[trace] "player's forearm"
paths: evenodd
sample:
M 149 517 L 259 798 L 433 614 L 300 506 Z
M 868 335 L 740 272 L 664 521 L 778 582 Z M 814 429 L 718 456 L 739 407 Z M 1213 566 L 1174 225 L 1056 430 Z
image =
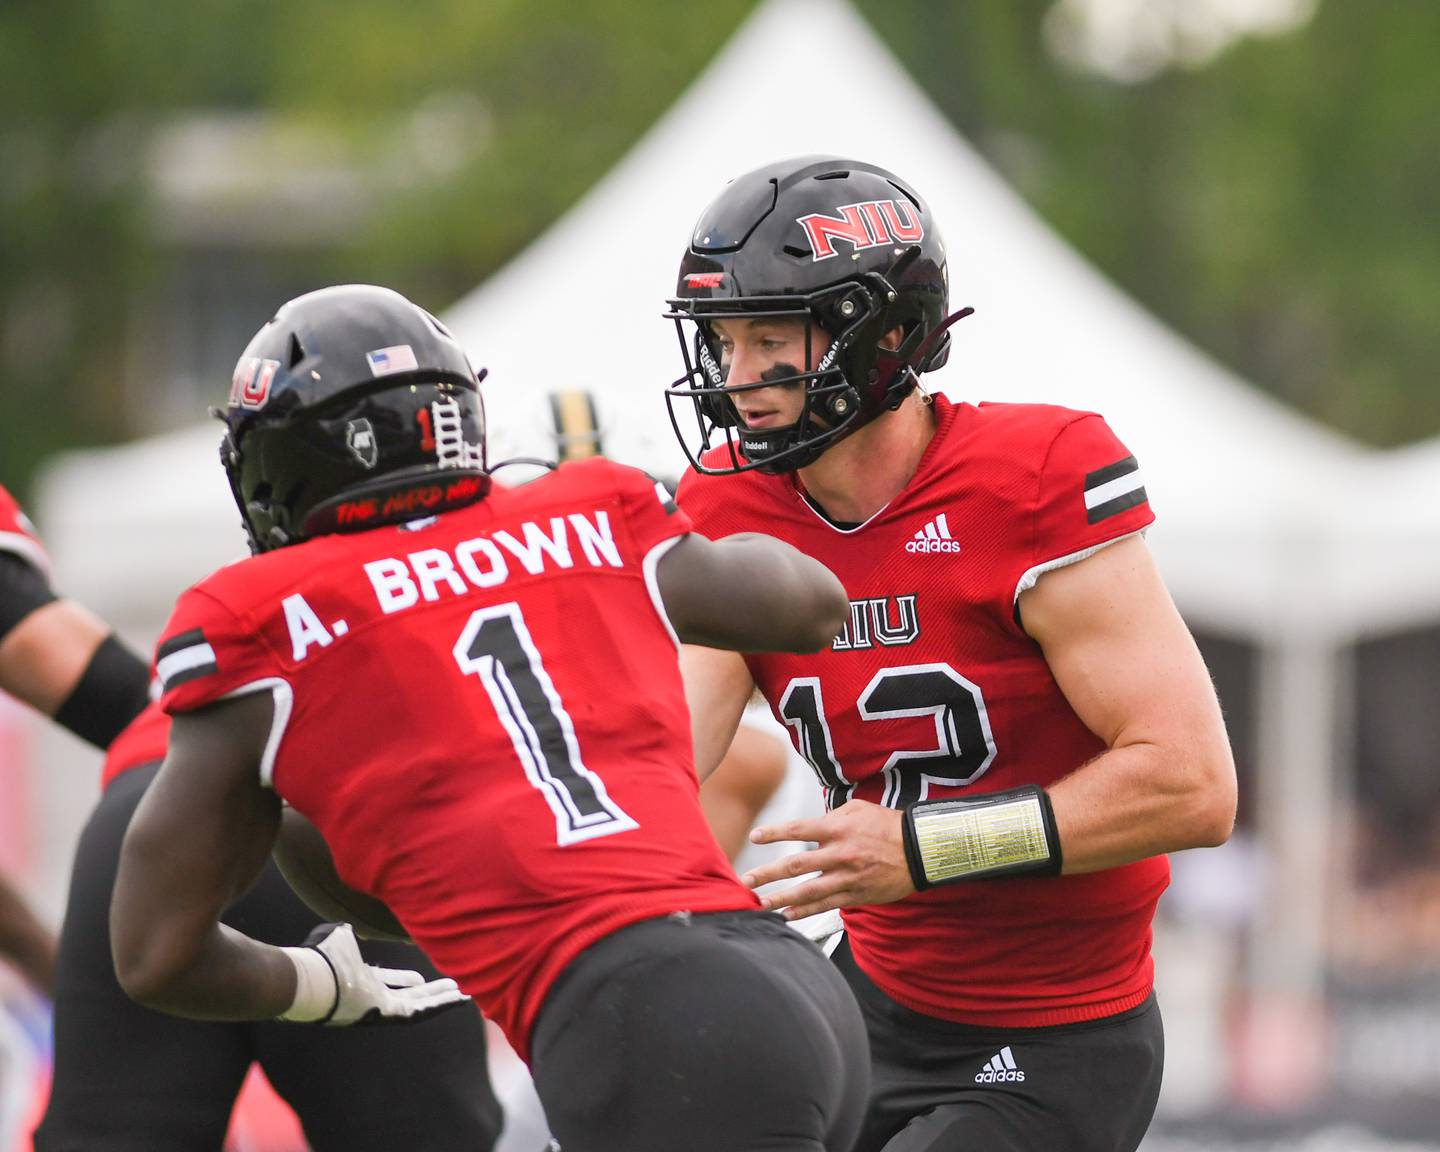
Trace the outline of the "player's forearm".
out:
M 254 940 L 219 923 L 195 942 L 187 941 L 166 925 L 158 924 L 147 930 L 122 932 L 114 937 L 114 954 L 117 976 L 126 993 L 146 1007 L 180 1016 L 205 1020 L 260 1020 L 276 1018 L 290 1008 L 296 993 L 296 968 L 280 949 Z
M 721 762 L 730 747 L 746 704 L 755 686 L 744 660 L 737 653 L 687 645 L 681 649 L 680 661 L 691 718 L 696 773 L 703 783 Z
M 53 934 L 42 924 L 6 879 L 0 876 L 0 955 L 10 960 L 39 988 L 48 994 L 53 992 L 56 945 Z
M 1047 789 L 1052 804 L 1066 873 L 1091 872 L 1174 851 L 1223 844 L 1233 828 L 1236 799 L 1234 771 L 1228 749 L 1137 743 L 1113 748 Z

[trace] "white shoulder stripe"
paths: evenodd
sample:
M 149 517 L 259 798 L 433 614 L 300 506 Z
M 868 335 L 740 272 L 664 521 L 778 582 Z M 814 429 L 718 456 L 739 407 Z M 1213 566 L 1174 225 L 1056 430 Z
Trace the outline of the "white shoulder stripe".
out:
M 207 641 L 172 652 L 158 661 L 156 667 L 156 673 L 161 683 L 167 685 L 176 675 L 210 663 L 215 663 L 216 657 L 212 647 Z
M 1087 489 L 1084 494 L 1085 506 L 1088 511 L 1119 497 L 1143 487 L 1143 479 L 1139 468 L 1091 489 Z

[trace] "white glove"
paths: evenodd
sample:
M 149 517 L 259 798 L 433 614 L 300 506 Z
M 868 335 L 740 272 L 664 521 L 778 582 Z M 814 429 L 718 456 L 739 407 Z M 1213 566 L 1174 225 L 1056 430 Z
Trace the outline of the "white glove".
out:
M 278 1018 L 285 1021 L 316 1022 L 337 1026 L 417 1017 L 468 999 L 452 979 L 445 978 L 428 981 L 417 971 L 380 968 L 366 963 L 360 953 L 352 927 L 347 924 L 323 924 L 314 929 L 302 947 L 281 949 L 295 965 L 297 982 L 292 1006 Z

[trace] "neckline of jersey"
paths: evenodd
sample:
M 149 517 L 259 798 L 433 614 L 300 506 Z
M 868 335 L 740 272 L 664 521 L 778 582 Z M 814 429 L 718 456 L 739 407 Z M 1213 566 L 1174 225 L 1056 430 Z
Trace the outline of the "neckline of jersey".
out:
M 790 472 L 787 477 L 794 492 L 804 507 L 826 526 L 842 535 L 854 535 L 903 504 L 906 496 L 916 488 L 937 455 L 941 441 L 945 439 L 955 423 L 960 406 L 953 403 L 943 394 L 937 393 L 930 396 L 936 415 L 936 430 L 920 459 L 913 476 L 895 497 L 862 522 L 838 522 L 829 517 L 812 499 L 802 485 L 798 472 Z

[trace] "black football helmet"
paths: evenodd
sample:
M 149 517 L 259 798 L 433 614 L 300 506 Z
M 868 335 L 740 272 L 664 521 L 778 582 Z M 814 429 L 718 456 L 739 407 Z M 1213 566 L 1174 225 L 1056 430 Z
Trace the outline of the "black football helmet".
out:
M 485 461 L 485 422 L 478 378 L 452 334 L 432 315 L 392 290 L 367 285 L 343 285 L 312 292 L 287 302 L 248 344 L 235 369 L 227 408 L 215 412 L 227 425 L 220 454 L 253 551 L 264 552 L 326 533 L 356 531 L 445 511 L 485 497 L 491 484 Z
M 693 467 L 705 474 L 728 474 L 755 469 L 772 473 L 790 472 L 814 461 L 832 444 L 897 405 L 916 387 L 918 374 L 942 367 L 949 355 L 949 326 L 972 310 L 949 315 L 945 245 L 926 204 L 910 186 L 881 167 L 846 159 L 810 156 L 773 163 L 733 180 L 700 217 L 680 267 L 677 294 L 666 314 L 676 325 L 687 372 L 666 390 L 672 426 Z M 749 432 L 737 414 L 710 321 L 726 316 L 800 318 L 806 322 L 807 363 L 815 325 L 832 339 L 813 369 L 744 386 L 743 390 L 797 382 L 805 386 L 805 403 L 798 421 L 786 428 Z M 713 441 L 728 445 L 729 453 L 721 462 L 700 462 Z M 692 404 L 698 433 L 692 441 L 677 414 Z M 897 327 L 904 334 L 896 350 L 881 348 L 882 337 Z

